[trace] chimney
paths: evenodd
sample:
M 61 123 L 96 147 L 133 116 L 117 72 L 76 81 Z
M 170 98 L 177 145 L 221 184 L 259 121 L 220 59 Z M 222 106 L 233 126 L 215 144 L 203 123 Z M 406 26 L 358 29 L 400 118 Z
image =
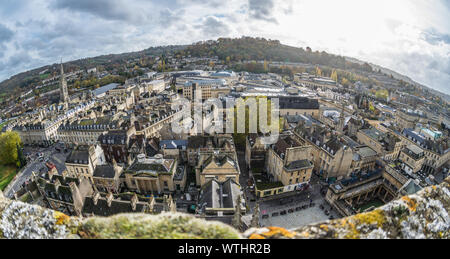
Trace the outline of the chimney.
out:
M 149 209 L 150 213 L 153 213 L 155 204 L 155 198 L 153 196 L 150 198 L 149 205 Z
M 93 196 L 93 199 L 94 205 L 97 205 L 99 198 L 101 197 L 99 192 L 97 191 L 96 190 Z
M 108 207 L 112 207 L 111 206 L 113 199 L 113 194 L 110 192 L 109 191 L 106 197 L 108 206 Z
M 62 185 L 61 184 L 59 180 L 60 179 L 56 179 L 55 183 L 54 183 L 56 191 L 57 192 L 58 192 L 58 188 Z
M 138 200 L 138 198 L 135 192 L 131 199 L 131 204 L 133 212 L 134 211 L 136 211 L 136 207 Z

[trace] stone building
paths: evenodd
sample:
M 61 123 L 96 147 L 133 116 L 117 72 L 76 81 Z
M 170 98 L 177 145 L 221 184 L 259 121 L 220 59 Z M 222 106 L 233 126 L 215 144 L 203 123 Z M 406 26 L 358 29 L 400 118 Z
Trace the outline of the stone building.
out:
M 418 147 L 414 145 L 409 145 L 405 148 L 401 150 L 399 157 L 399 160 L 402 161 L 402 169 L 409 174 L 415 174 L 421 170 L 425 159 L 424 151 Z
M 223 182 L 229 179 L 233 179 L 235 182 L 239 182 L 240 170 L 236 160 L 227 155 L 215 154 L 202 154 L 200 157 L 199 162 L 195 168 L 197 186 L 202 186 L 211 180 L 215 179 L 220 182 Z
M 240 186 L 235 180 L 229 179 L 223 182 L 219 181 L 215 179 L 211 179 L 206 183 L 202 187 L 199 194 L 198 203 L 198 213 L 207 216 L 205 217 L 212 216 L 231 216 L 235 214 L 236 208 L 236 203 L 239 196 L 241 197 L 241 211 L 246 212 L 245 200 L 243 197 Z
M 293 191 L 297 187 L 298 187 L 309 183 L 314 165 L 310 160 L 311 158 L 310 151 L 312 147 L 301 140 L 292 134 L 287 136 L 280 136 L 278 142 L 268 149 L 267 160 L 267 171 L 273 182 L 280 182 L 285 186 L 291 186 Z
M 231 135 L 223 134 L 225 135 L 205 136 L 190 136 L 188 139 L 187 149 L 187 153 L 188 165 L 195 167 L 199 161 L 201 155 L 207 156 L 211 154 L 215 154 L 226 155 L 230 156 L 233 160 L 237 160 L 236 152 L 234 143 Z
M 33 181 L 37 183 L 38 189 L 44 201 L 49 208 L 65 213 L 68 215 L 81 216 L 85 198 L 93 193 L 93 189 L 89 180 L 84 178 L 71 177 L 64 173 L 59 176 L 55 169 L 42 175 L 33 174 Z
M 375 128 L 370 128 L 368 129 L 361 129 L 357 134 L 357 138 L 359 142 L 364 144 L 368 146 L 374 150 L 384 159 L 390 161 L 397 159 L 401 149 L 404 147 L 404 142 L 399 138 L 390 132 L 384 133 L 380 131 Z
M 122 177 L 123 177 L 127 188 L 138 193 L 143 194 L 158 193 L 156 194 L 174 192 L 176 188 L 174 181 L 174 177 L 178 166 L 178 161 L 175 159 L 166 159 L 161 155 L 159 154 L 154 157 L 148 158 L 143 154 L 138 156 L 124 172 Z M 184 188 L 184 186 L 180 186 L 180 188 Z
M 96 145 L 91 145 L 89 146 L 85 145 L 81 145 L 74 148 L 66 159 L 65 164 L 68 174 L 74 177 L 90 179 L 91 183 L 93 183 L 93 175 L 95 170 L 98 165 L 102 165 L 106 164 L 106 160 L 102 150 L 100 146 Z
M 320 106 L 318 100 L 305 98 L 306 97 L 280 97 L 279 102 L 280 116 L 291 115 L 308 115 L 316 119 L 320 118 L 319 117 L 319 110 Z
M 96 190 L 103 192 L 108 192 L 117 193 L 121 185 L 121 181 L 120 177 L 123 171 L 122 167 L 118 166 L 114 159 L 112 164 L 105 164 L 96 166 L 94 170 L 92 178 L 94 186 L 95 186 Z

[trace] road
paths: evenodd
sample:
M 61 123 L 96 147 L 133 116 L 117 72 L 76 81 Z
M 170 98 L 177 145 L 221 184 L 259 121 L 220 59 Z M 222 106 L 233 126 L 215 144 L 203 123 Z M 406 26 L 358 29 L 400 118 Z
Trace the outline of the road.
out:
M 30 180 L 33 172 L 37 173 L 41 171 L 46 169 L 45 161 L 53 163 L 56 167 L 59 173 L 67 169 L 66 168 L 64 162 L 66 158 L 69 153 L 59 152 L 55 150 L 54 146 L 46 148 L 25 148 L 24 153 L 30 153 L 30 159 L 28 163 L 8 186 L 4 193 L 7 198 L 13 198 L 15 192 L 16 192 L 22 188 L 24 183 Z M 41 162 L 37 156 L 38 151 L 43 153 L 44 161 Z

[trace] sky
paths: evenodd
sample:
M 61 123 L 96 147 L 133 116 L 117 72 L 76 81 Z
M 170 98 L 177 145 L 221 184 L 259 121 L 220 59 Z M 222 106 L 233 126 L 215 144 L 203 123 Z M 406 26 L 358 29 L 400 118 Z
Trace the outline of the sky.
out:
M 65 61 L 100 55 L 142 50 L 152 46 L 186 44 L 222 37 L 234 37 L 249 36 L 280 40 L 284 44 L 304 48 L 308 46 L 315 50 L 353 57 L 385 67 L 405 75 L 420 83 L 450 95 L 450 0 L 379 0 L 375 1 L 347 0 L 163 0 L 0 0 L 0 82 L 18 73 L 42 66 L 57 63 L 61 58 Z

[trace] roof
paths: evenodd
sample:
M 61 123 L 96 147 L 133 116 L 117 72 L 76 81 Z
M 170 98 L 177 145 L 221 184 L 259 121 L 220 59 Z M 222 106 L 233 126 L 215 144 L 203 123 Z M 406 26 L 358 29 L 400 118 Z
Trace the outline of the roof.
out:
M 93 175 L 94 177 L 103 178 L 114 178 L 116 174 L 114 168 L 114 166 L 108 164 L 106 165 L 98 165 L 94 171 Z
M 280 97 L 279 100 L 279 105 L 280 109 L 319 109 L 320 106 L 318 100 L 314 99 L 310 99 L 303 97 Z
M 93 197 L 86 197 L 82 211 L 82 214 L 93 214 L 97 216 L 110 216 L 122 213 L 141 212 L 145 212 L 147 205 L 143 203 L 136 203 L 136 209 L 137 210 L 133 211 L 130 201 L 112 200 L 111 205 L 112 206 L 108 206 L 107 200 L 102 197 L 98 199 L 97 204 L 94 204 L 94 200 Z
M 126 173 L 143 174 L 150 176 L 156 177 L 160 174 L 168 174 L 172 173 L 172 168 L 175 163 L 175 159 L 169 159 L 147 158 L 141 159 L 137 158 L 131 166 L 126 169 Z
M 159 144 L 160 148 L 171 149 L 178 149 L 187 146 L 188 142 L 187 140 L 161 140 Z
M 105 93 L 110 90 L 114 89 L 118 86 L 120 85 L 116 83 L 110 83 L 110 84 L 103 86 L 94 90 L 93 89 L 93 94 L 96 96 L 98 96 L 104 93 Z
M 227 155 L 221 156 L 214 155 L 210 155 L 203 163 L 202 168 L 203 168 L 207 167 L 210 163 L 214 162 L 218 167 L 222 167 L 227 163 L 231 164 L 233 167 L 237 169 L 237 165 L 235 161 Z
M 236 205 L 236 200 L 240 192 L 240 185 L 230 178 L 223 182 L 219 182 L 218 180 L 214 179 L 211 180 L 204 185 L 201 190 L 201 194 L 199 200 L 199 207 L 203 207 L 201 206 L 205 203 L 207 208 L 234 208 Z
M 361 147 L 363 148 L 359 148 L 358 153 L 360 156 L 364 158 L 365 157 L 370 157 L 375 156 L 377 155 L 376 151 L 375 151 L 369 147 Z
M 89 147 L 87 146 L 78 146 L 77 149 L 72 150 L 72 151 L 68 157 L 67 157 L 65 162 L 67 163 L 84 164 L 88 164 L 89 162 Z
M 291 170 L 296 170 L 304 168 L 312 167 L 313 166 L 311 162 L 309 160 L 305 159 L 303 160 L 299 160 L 293 161 L 286 165 L 286 169 Z

